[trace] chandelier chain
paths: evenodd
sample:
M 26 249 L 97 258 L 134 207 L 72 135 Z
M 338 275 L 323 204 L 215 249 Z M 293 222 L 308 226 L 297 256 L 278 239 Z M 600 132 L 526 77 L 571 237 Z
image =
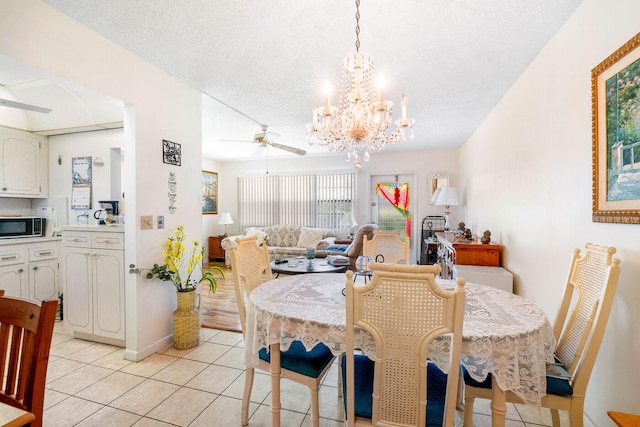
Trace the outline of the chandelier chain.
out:
M 402 114 L 401 118 L 394 121 L 392 115 L 393 102 L 385 99 L 382 87 L 374 84 L 374 64 L 371 55 L 359 52 L 360 44 L 360 13 L 359 8 L 361 0 L 355 0 L 356 8 L 355 18 L 356 52 L 347 55 L 343 62 L 344 67 L 336 106 L 332 105 L 328 84 L 324 105 L 314 109 L 312 123 L 307 125 L 307 139 L 310 144 L 317 144 L 328 147 L 330 151 L 346 151 L 347 161 L 352 162 L 357 171 L 362 167 L 360 161 L 369 161 L 370 153 L 379 152 L 388 144 L 393 144 L 405 141 L 407 136 L 413 140 L 413 131 L 414 119 L 407 117 L 407 97 L 404 93 L 401 98 Z M 395 130 L 391 127 L 395 123 Z
M 356 0 L 356 15 L 355 13 L 356 21 L 356 25 L 355 29 L 356 37 L 356 45 L 355 43 L 356 48 L 356 52 L 359 52 L 360 42 L 359 36 L 360 32 L 360 28 L 359 23 L 360 15 L 359 8 L 360 4 L 360 0 Z

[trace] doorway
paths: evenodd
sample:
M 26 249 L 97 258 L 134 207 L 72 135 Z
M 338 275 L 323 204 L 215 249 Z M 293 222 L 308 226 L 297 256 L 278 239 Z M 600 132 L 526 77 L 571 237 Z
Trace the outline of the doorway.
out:
M 415 244 L 414 219 L 416 211 L 415 206 L 414 195 L 417 194 L 415 186 L 416 178 L 415 174 L 407 173 L 402 174 L 371 175 L 370 191 L 369 189 L 372 222 L 378 224 L 381 231 L 394 231 L 398 232 L 399 238 L 404 239 L 407 228 L 407 218 L 409 221 L 409 236 L 411 239 L 411 255 L 410 259 L 414 259 L 416 253 Z M 385 184 L 391 187 L 397 186 L 400 184 L 406 184 L 407 198 L 406 204 L 409 215 L 407 217 L 393 206 L 391 202 L 377 191 L 378 184 Z

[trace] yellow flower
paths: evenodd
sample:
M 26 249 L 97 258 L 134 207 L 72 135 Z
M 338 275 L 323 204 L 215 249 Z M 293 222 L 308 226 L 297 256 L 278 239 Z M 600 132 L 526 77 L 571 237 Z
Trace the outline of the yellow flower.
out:
M 195 290 L 201 282 L 208 282 L 210 291 L 215 293 L 217 286 L 217 280 L 213 273 L 216 270 L 224 280 L 225 276 L 224 270 L 217 266 L 215 266 L 205 272 L 202 268 L 201 260 L 203 259 L 204 249 L 196 239 L 192 240 L 193 248 L 184 268 L 183 265 L 186 248 L 183 244 L 186 238 L 184 234 L 184 228 L 181 224 L 177 229 L 175 236 L 168 237 L 166 244 L 166 251 L 161 251 L 166 264 L 160 266 L 156 263 L 152 269 L 147 269 L 146 277 L 149 279 L 156 277 L 164 281 L 171 281 L 179 292 L 185 292 Z M 131 264 L 129 272 L 138 274 L 143 270 L 135 267 L 135 264 Z M 201 273 L 201 278 L 197 280 L 192 278 L 192 273 L 199 268 Z M 187 275 L 182 274 L 183 269 Z

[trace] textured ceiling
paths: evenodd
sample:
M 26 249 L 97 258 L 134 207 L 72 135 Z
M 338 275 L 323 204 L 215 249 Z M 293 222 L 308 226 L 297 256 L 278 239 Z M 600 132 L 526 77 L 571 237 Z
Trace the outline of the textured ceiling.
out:
M 338 86 L 343 56 L 355 50 L 355 3 L 343 0 L 268 0 L 264 1 L 174 0 L 43 0 L 50 5 L 159 67 L 186 84 L 211 96 L 203 99 L 203 153 L 207 157 L 223 160 L 251 157 L 256 145 L 251 143 L 219 141 L 223 139 L 250 140 L 261 127 L 245 115 L 270 126 L 270 130 L 280 135 L 277 142 L 307 150 L 310 154 L 326 154 L 326 148 L 307 145 L 304 125 L 310 121 L 312 109 L 322 103 L 322 87 L 326 79 Z M 548 41 L 579 5 L 582 0 L 361 0 L 361 50 L 374 56 L 377 72 L 383 72 L 387 81 L 386 98 L 398 105 L 402 90 L 409 94 L 409 116 L 415 118 L 415 140 L 388 148 L 396 150 L 458 147 L 465 141 Z M 270 148 L 270 156 L 288 153 Z

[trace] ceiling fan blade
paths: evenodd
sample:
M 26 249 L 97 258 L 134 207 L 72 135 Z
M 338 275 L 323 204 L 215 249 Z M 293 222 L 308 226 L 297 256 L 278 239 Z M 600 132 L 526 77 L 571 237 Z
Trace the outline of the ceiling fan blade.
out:
M 219 141 L 224 142 L 241 142 L 254 143 L 255 141 L 248 140 L 244 140 L 226 139 L 219 139 Z
M 51 109 L 18 102 L 0 98 L 0 106 L 2 106 L 20 109 L 26 110 L 43 113 L 48 113 L 52 111 Z
M 258 145 L 254 151 L 253 153 L 253 157 L 261 157 L 265 154 L 267 154 L 267 147 L 263 145 Z
M 268 144 L 274 147 L 274 148 L 278 148 L 298 155 L 303 156 L 306 154 L 306 151 L 301 149 L 276 143 L 271 142 Z

